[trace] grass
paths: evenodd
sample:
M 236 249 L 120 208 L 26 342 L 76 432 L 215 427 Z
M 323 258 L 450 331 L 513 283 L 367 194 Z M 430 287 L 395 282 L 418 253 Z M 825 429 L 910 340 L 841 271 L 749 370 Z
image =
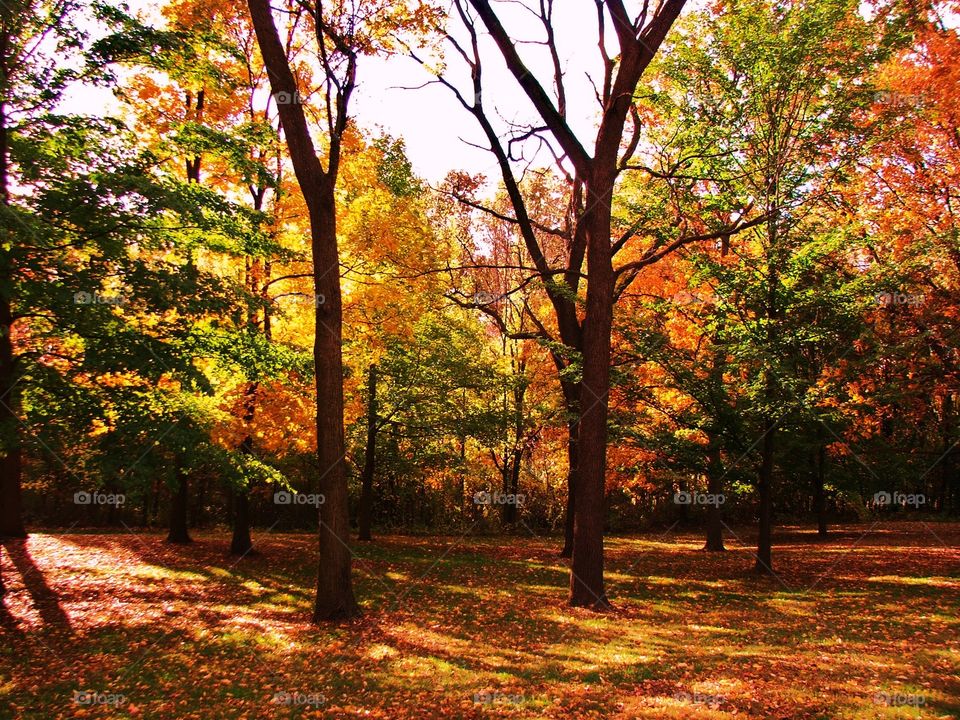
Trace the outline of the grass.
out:
M 844 526 L 828 542 L 818 542 L 809 530 L 789 527 L 776 541 L 776 578 L 753 576 L 751 550 L 730 537 L 726 554 L 703 554 L 699 537 L 682 534 L 608 538 L 606 577 L 615 612 L 598 614 L 565 606 L 568 575 L 553 538 L 382 537 L 356 547 L 356 590 L 366 613 L 359 621 L 342 626 L 314 628 L 309 621 L 316 549 L 311 535 L 256 535 L 257 554 L 238 561 L 227 557 L 228 535 L 199 532 L 192 547 L 168 546 L 155 534 L 39 534 L 4 546 L 2 573 L 10 591 L 3 602 L 0 654 L 0 717 L 50 720 L 58 718 L 442 718 L 798 718 L 842 720 L 960 716 L 960 524 Z

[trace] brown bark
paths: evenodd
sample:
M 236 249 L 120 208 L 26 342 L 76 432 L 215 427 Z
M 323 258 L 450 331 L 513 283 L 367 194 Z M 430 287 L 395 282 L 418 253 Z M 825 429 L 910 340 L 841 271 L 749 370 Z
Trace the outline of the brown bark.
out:
M 755 569 L 757 573 L 770 575 L 774 574 L 772 560 L 772 488 L 774 457 L 776 422 L 775 418 L 767 417 L 764 423 L 765 432 L 762 443 L 761 456 L 761 465 L 758 480 L 759 510 L 759 530 Z
M 10 293 L 15 275 L 8 248 L 13 244 L 7 229 L 0 229 L 0 434 L 0 525 L 0 537 L 26 537 L 22 514 L 22 462 L 21 435 L 19 415 L 20 401 L 17 372 L 17 360 L 12 338 L 14 317 Z M 6 63 L 9 38 L 5 29 L 0 32 L 0 141 L 0 203 L 9 204 L 9 151 L 6 121 L 6 106 L 3 100 L 7 83 Z
M 596 183 L 598 190 L 589 193 L 598 200 L 583 222 L 589 220 L 587 260 L 589 270 L 583 348 L 583 371 L 580 402 L 581 412 L 578 437 L 578 457 L 579 463 L 575 501 L 574 537 L 570 584 L 570 605 L 599 608 L 608 606 L 604 585 L 603 535 L 605 518 L 604 507 L 609 379 L 614 278 L 610 249 L 610 204 L 602 199 L 600 187 L 612 192 L 612 178 Z
M 249 497 L 249 488 L 238 488 L 233 491 L 233 531 L 230 554 L 243 556 L 251 553 L 253 548 L 250 530 Z M 247 385 L 244 401 L 244 424 L 249 427 L 254 418 L 256 409 L 256 399 L 259 383 L 252 382 Z M 249 434 L 244 437 L 240 445 L 240 452 L 250 456 L 253 452 L 253 438 Z
M 826 464 L 826 447 L 822 442 L 817 445 L 817 452 L 815 462 L 815 467 L 814 510 L 816 515 L 818 527 L 818 536 L 825 539 L 828 535 L 828 526 L 826 512 L 826 497 L 825 486 Z
M 373 498 L 373 482 L 375 471 L 377 428 L 377 368 L 375 364 L 371 364 L 368 373 L 368 399 L 367 430 L 364 465 L 361 478 L 361 494 L 359 510 L 359 541 L 371 541 L 371 529 Z
M 579 387 L 570 383 L 565 383 L 564 394 L 567 407 L 568 417 L 568 438 L 567 447 L 568 463 L 567 486 L 567 498 L 564 523 L 564 545 L 559 555 L 563 558 L 571 558 L 573 550 L 576 488 L 579 464 L 578 445 L 579 413 L 579 399 L 573 396 L 578 395 Z
M 715 435 L 711 435 L 708 450 L 708 493 L 717 497 L 723 493 L 723 468 L 721 460 L 721 450 L 719 438 Z M 707 530 L 704 550 L 711 552 L 721 552 L 725 550 L 723 539 L 723 530 L 722 507 L 719 503 L 708 507 Z
M 188 544 L 192 542 L 188 529 L 188 501 L 189 497 L 188 476 L 182 467 L 179 456 L 175 461 L 175 485 L 170 507 L 169 528 L 167 542 L 177 544 Z
M 320 506 L 319 563 L 313 619 L 317 622 L 350 618 L 360 613 L 352 590 L 347 481 L 344 459 L 342 337 L 342 311 L 334 193 L 339 161 L 340 141 L 347 124 L 347 104 L 355 82 L 355 56 L 347 48 L 346 76 L 337 81 L 336 116 L 330 118 L 328 168 L 324 170 L 317 155 L 303 108 L 296 102 L 278 104 L 279 117 L 295 174 L 306 204 L 310 223 L 315 296 L 324 298 L 324 303 L 316 303 L 314 356 L 316 380 L 318 457 L 320 474 L 319 488 L 326 501 Z M 253 24 L 274 96 L 284 92 L 288 98 L 299 97 L 294 77 L 276 27 L 268 0 L 247 0 Z

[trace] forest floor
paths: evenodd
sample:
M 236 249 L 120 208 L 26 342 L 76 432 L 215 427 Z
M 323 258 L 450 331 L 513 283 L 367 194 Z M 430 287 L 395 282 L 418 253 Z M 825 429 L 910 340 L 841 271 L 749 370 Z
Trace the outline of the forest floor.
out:
M 320 628 L 309 625 L 316 550 L 312 535 L 255 534 L 256 553 L 239 561 L 228 557 L 229 535 L 197 532 L 193 546 L 169 546 L 156 534 L 37 533 L 3 547 L 2 573 L 9 590 L 0 610 L 0 718 L 136 718 L 164 720 L 239 718 L 617 718 L 797 718 L 849 720 L 871 718 L 960 718 L 960 524 L 880 523 L 838 527 L 825 543 L 807 528 L 780 528 L 774 554 L 777 578 L 753 576 L 751 548 L 730 536 L 726 554 L 701 553 L 702 539 L 682 532 L 607 539 L 607 580 L 614 611 L 603 614 L 565 607 L 568 574 L 554 538 L 386 536 L 356 547 L 355 588 L 366 613 L 352 624 Z

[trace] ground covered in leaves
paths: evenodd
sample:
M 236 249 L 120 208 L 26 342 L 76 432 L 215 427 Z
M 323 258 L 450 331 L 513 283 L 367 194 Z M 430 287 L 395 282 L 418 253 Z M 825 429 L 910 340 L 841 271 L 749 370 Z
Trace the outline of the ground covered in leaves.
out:
M 356 548 L 356 589 L 366 614 L 353 624 L 319 628 L 309 625 L 316 542 L 310 535 L 256 535 L 256 553 L 239 561 L 228 556 L 229 536 L 199 533 L 190 547 L 169 546 L 157 534 L 36 534 L 3 547 L 2 572 L 9 591 L 0 611 L 0 718 L 326 718 L 831 718 L 960 718 L 960 525 L 881 523 L 838 528 L 831 540 L 822 543 L 807 529 L 787 528 L 777 537 L 775 578 L 753 577 L 748 535 L 728 538 L 728 553 L 703 554 L 699 537 L 674 532 L 607 539 L 607 575 L 614 612 L 603 614 L 565 607 L 567 572 L 553 538 L 384 537 Z

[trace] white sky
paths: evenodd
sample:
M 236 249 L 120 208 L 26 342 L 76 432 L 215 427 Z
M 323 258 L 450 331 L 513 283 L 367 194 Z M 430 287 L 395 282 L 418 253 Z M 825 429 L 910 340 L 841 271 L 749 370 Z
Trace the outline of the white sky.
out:
M 438 181 L 451 169 L 462 169 L 498 176 L 495 160 L 490 153 L 471 147 L 464 141 L 486 145 L 475 118 L 462 108 L 447 88 L 437 85 L 414 90 L 400 88 L 421 85 L 432 77 L 413 60 L 398 58 L 371 58 L 359 67 L 359 84 L 352 115 L 366 128 L 381 126 L 390 134 L 405 138 L 409 155 L 417 173 L 432 182 Z M 566 78 L 569 117 L 582 142 L 589 148 L 592 142 L 598 107 L 586 75 L 588 71 L 596 75 L 600 64 L 595 6 L 592 0 L 560 0 L 555 11 L 554 25 Z M 481 48 L 483 55 L 484 105 L 493 107 L 504 120 L 520 121 L 533 118 L 533 111 L 525 95 L 508 71 L 492 41 L 486 38 Z M 539 41 L 544 35 L 538 21 L 514 6 L 504 5 L 497 8 L 511 37 Z M 526 44 L 520 48 L 521 56 L 552 94 L 552 68 L 543 48 Z M 468 72 L 459 57 L 450 53 L 448 71 L 457 86 L 465 90 L 470 88 Z
M 379 128 L 406 141 L 408 155 L 418 175 L 435 184 L 453 169 L 485 174 L 495 183 L 500 174 L 491 153 L 469 146 L 469 142 L 486 145 L 474 117 L 461 107 L 449 90 L 439 85 L 407 90 L 431 80 L 431 76 L 412 59 L 401 57 L 360 59 L 358 87 L 351 103 L 351 115 L 360 126 L 370 131 Z M 601 62 L 597 46 L 597 21 L 594 0 L 558 0 L 553 23 L 566 77 L 569 121 L 589 151 L 591 147 L 599 109 L 587 73 L 597 76 Z M 500 129 L 506 129 L 506 121 L 520 121 L 536 118 L 527 98 L 507 70 L 490 38 L 484 38 L 482 46 L 484 61 L 484 104 L 503 119 Z M 496 3 L 496 8 L 512 38 L 526 40 L 543 40 L 544 32 L 538 21 L 516 3 Z M 66 111 L 103 115 L 118 107 L 109 90 L 80 88 L 67 94 Z M 543 47 L 525 43 L 520 48 L 521 56 L 552 94 L 552 67 Z M 460 58 L 451 53 L 448 71 L 460 88 L 469 89 L 469 76 Z M 133 12 L 156 17 L 158 4 L 149 0 L 133 0 L 129 3 Z M 552 160 L 545 152 L 537 161 L 546 164 Z M 690 0 L 688 6 L 700 5 L 700 0 Z M 614 35 L 608 28 L 608 39 Z

